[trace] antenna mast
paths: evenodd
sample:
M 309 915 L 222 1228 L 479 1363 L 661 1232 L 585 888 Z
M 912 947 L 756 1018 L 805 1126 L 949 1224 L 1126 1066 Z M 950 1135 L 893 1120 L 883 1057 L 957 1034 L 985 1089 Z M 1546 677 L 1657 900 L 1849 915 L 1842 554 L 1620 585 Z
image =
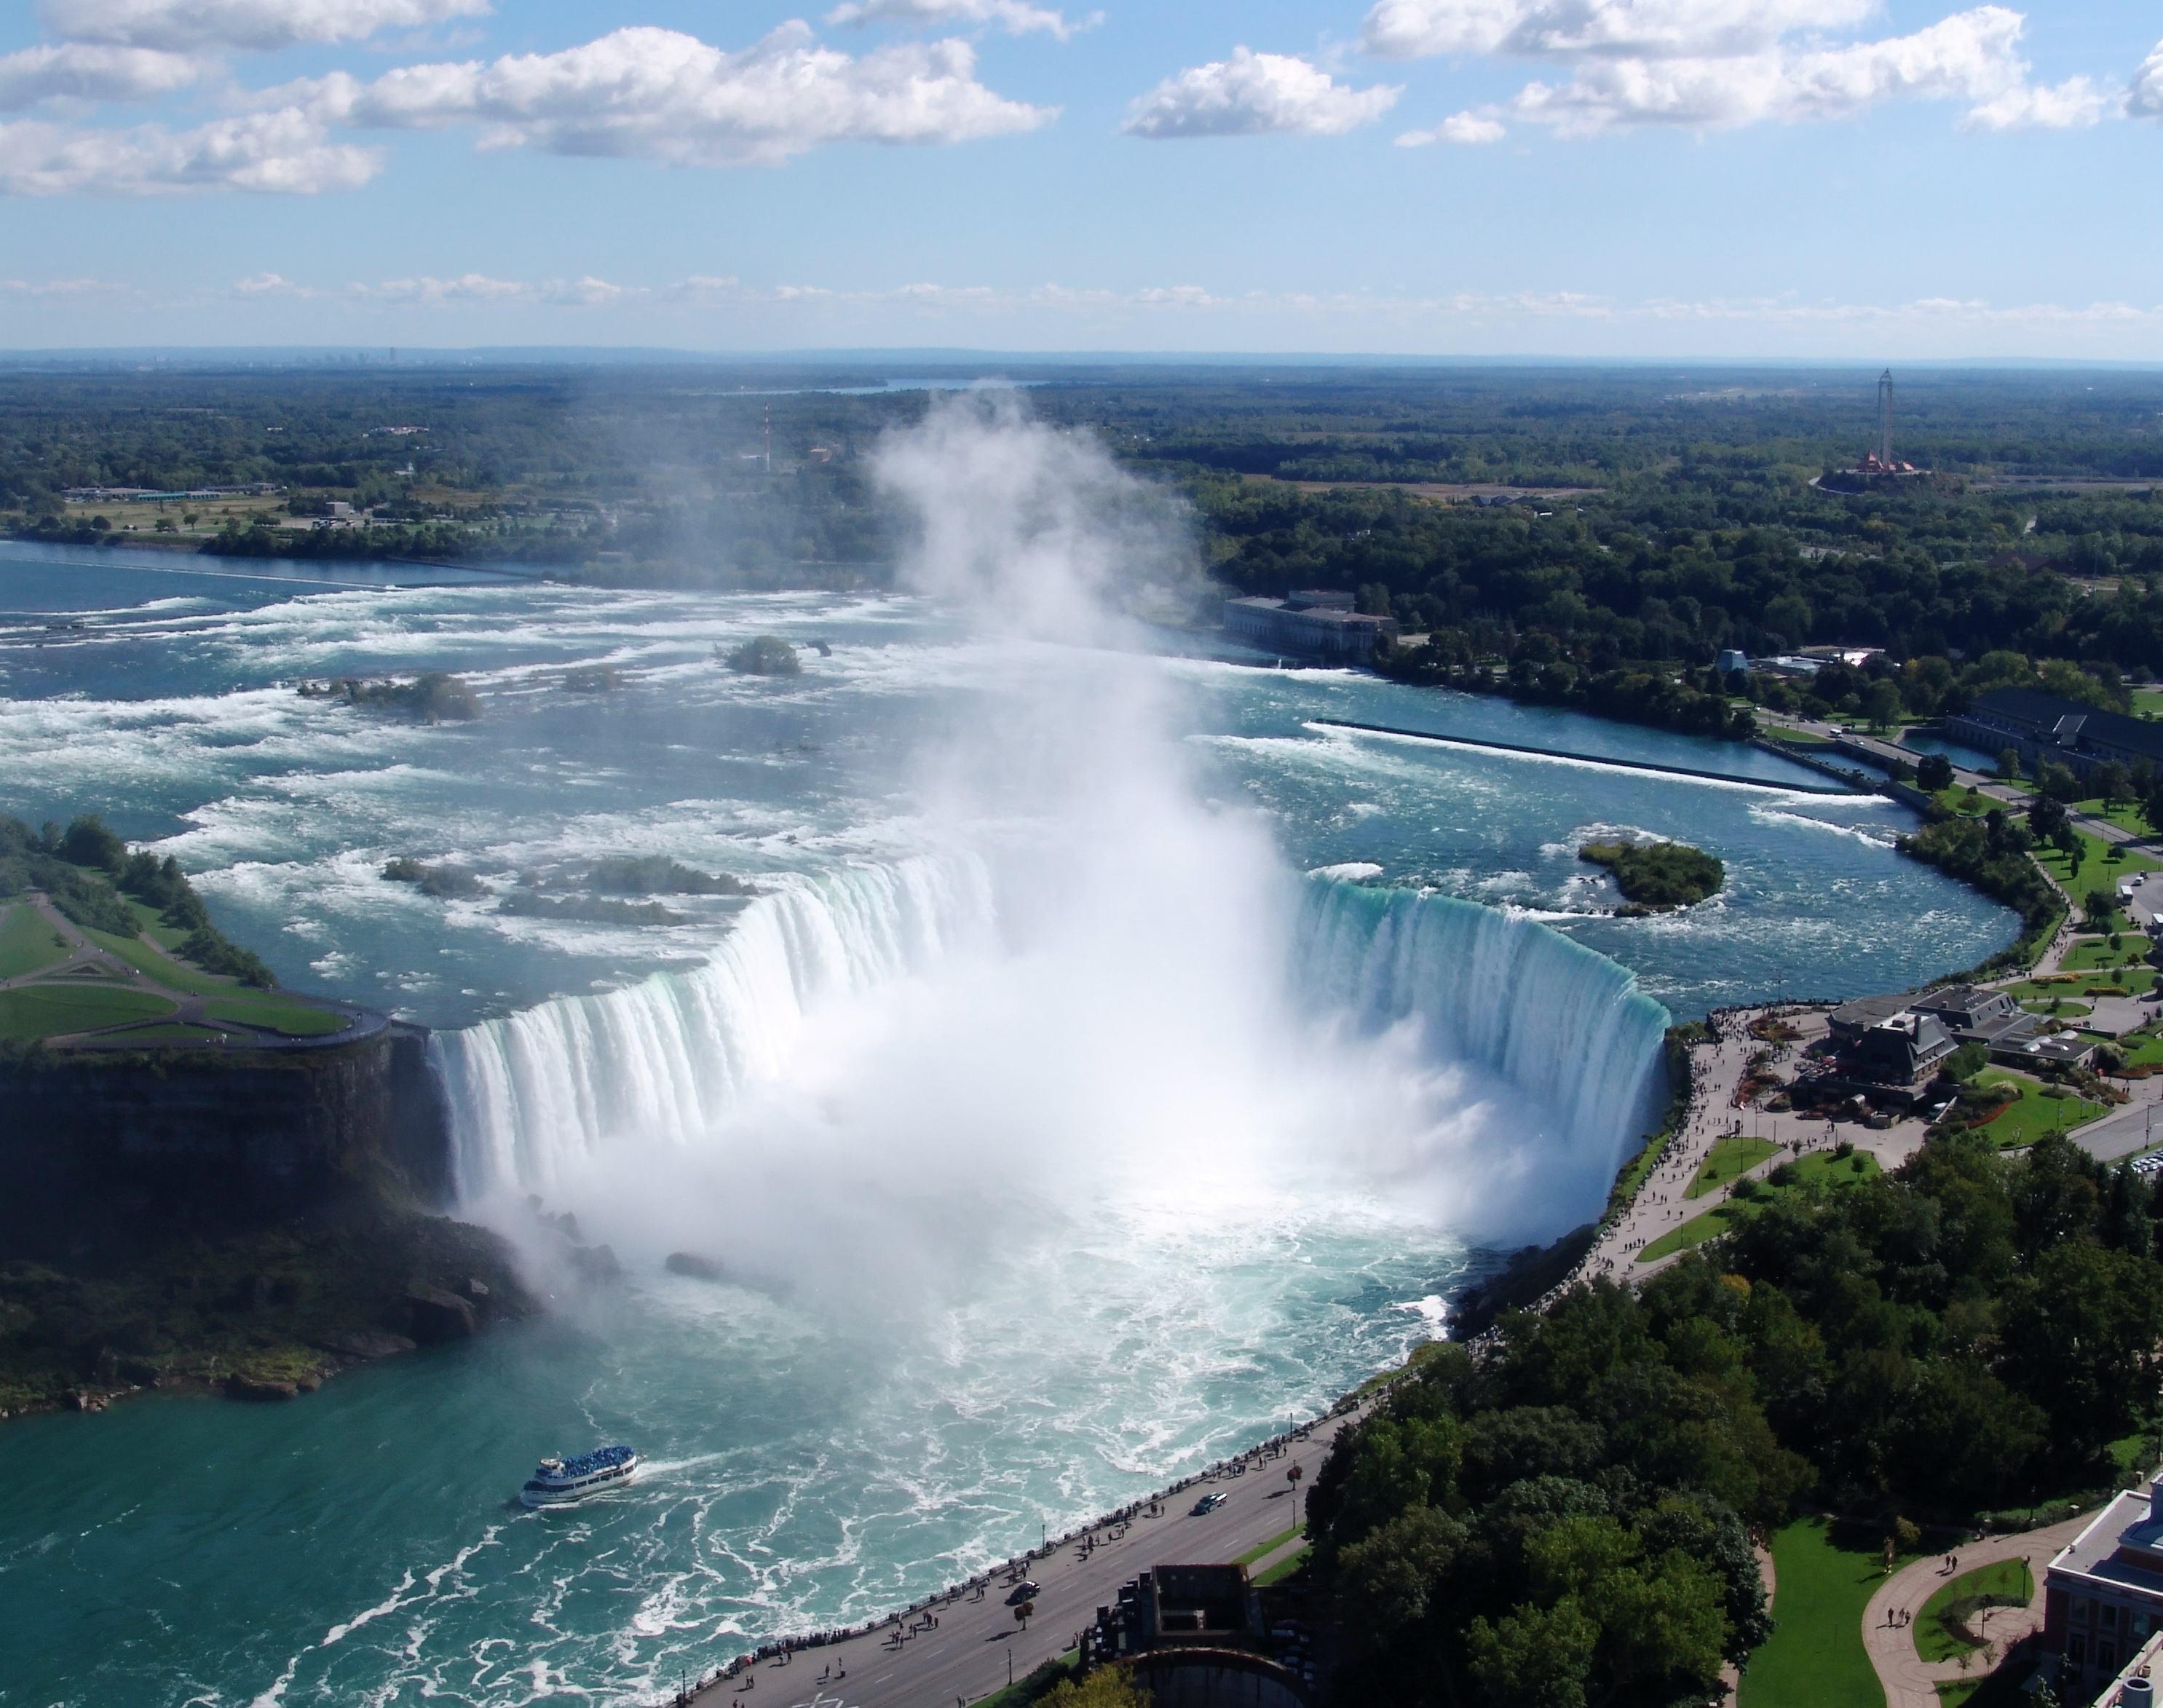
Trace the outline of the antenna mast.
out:
M 1893 382 L 1889 369 L 1882 375 L 1878 386 L 1881 437 L 1879 456 L 1880 463 L 1889 469 L 1892 464 L 1891 435 L 1892 428 Z

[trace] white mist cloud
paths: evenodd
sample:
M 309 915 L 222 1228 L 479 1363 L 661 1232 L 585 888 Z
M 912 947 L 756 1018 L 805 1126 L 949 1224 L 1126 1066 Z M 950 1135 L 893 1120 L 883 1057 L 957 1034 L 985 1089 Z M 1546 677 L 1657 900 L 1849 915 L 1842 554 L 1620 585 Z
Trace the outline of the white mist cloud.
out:
M 1151 139 L 1272 134 L 1338 135 L 1376 121 L 1395 104 L 1402 89 L 1383 85 L 1359 90 L 1338 83 L 1329 73 L 1297 56 L 1254 52 L 1241 45 L 1227 60 L 1189 68 L 1165 80 L 1133 103 L 1123 128 L 1126 134 Z
M 16 111 L 51 101 L 123 102 L 149 100 L 187 86 L 207 76 L 213 67 L 196 56 L 154 50 L 76 43 L 40 45 L 0 55 L 0 112 Z
M 489 13 L 489 0 L 45 0 L 39 11 L 49 29 L 64 39 L 175 50 L 233 48 L 266 51 L 307 43 L 333 43 L 363 39 L 386 29 L 420 27 Z
M 1662 57 L 1726 56 L 1757 51 L 1795 32 L 1829 30 L 1864 22 L 1878 10 L 1878 0 L 1379 0 L 1364 19 L 1360 44 L 1366 51 L 1385 57 L 1408 59 L 1434 55 L 1495 53 L 1560 57 L 1590 54 Z
M 1396 138 L 1397 146 L 1417 147 L 1440 143 L 1463 145 L 1485 145 L 1501 140 L 1506 134 L 1506 127 L 1490 115 L 1467 111 L 1452 116 L 1432 129 L 1408 131 Z
M 374 176 L 382 164 L 378 150 L 329 141 L 322 125 L 296 109 L 218 119 L 192 129 L 174 130 L 154 123 L 122 129 L 72 128 L 32 120 L 0 123 L 0 195 L 42 196 L 67 194 L 140 196 L 227 191 L 286 194 L 314 194 L 358 187 Z
M 2109 111 L 2113 97 L 2090 78 L 2077 77 L 2053 86 L 2032 86 L 2020 48 L 2026 18 L 1999 4 L 1974 7 L 1908 34 L 1830 46 L 1825 33 L 1863 24 L 1878 10 L 1874 0 L 1381 0 L 1367 14 L 1361 42 L 1370 53 L 1401 60 L 1444 54 L 1514 56 L 1554 62 L 1569 71 L 1563 81 L 1533 81 L 1500 107 L 1468 118 L 1478 133 L 1449 135 L 1449 125 L 1406 134 L 1406 143 L 1495 139 L 1486 129 L 1506 114 L 1573 138 L 1647 125 L 1708 128 L 1849 118 L 1894 100 L 1941 100 L 1968 102 L 1964 128 L 1979 130 L 2069 128 L 2095 123 Z
M 827 23 L 838 25 L 862 25 L 879 22 L 935 27 L 978 25 L 998 28 L 1008 34 L 1046 34 L 1062 42 L 1102 21 L 1102 13 L 1093 13 L 1078 20 L 1069 20 L 1061 10 L 1027 3 L 1027 0 L 848 0 L 826 14 Z
M 2127 111 L 2131 116 L 2152 118 L 2163 117 L 2163 43 L 2159 43 L 2136 72 L 2126 101 Z

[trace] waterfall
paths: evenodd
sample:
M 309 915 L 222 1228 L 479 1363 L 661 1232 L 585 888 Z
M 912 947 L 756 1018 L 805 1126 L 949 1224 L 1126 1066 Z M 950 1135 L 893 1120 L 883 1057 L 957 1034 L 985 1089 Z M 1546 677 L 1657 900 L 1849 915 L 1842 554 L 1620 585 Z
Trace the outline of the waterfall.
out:
M 574 1165 L 619 1140 L 698 1145 L 750 1087 L 781 1078 L 817 1004 L 930 972 L 956 951 L 992 946 L 1000 924 L 995 879 L 981 861 L 929 857 L 827 872 L 753 901 L 709 963 L 605 993 L 561 998 L 462 1031 L 437 1034 L 432 1046 L 453 1116 L 458 1193 L 468 1202 L 496 1187 L 546 1192 Z M 1610 1178 L 1648 1126 L 1661 1092 L 1660 1043 L 1669 1017 L 1619 965 L 1536 922 L 1447 897 L 1372 887 L 1318 873 L 1299 887 L 1290 946 L 1291 986 L 1305 1011 L 1367 1035 L 1411 1021 L 1432 1059 L 1482 1068 L 1538 1102 L 1552 1117 L 1544 1124 L 1570 1151 L 1569 1175 Z
M 1637 989 L 1633 972 L 1539 922 L 1452 897 L 1316 878 L 1304 893 L 1295 950 L 1298 974 L 1314 993 L 1314 1005 L 1339 1012 L 1365 1031 L 1411 1020 L 1422 1024 L 1429 1055 L 1481 1066 L 1548 1105 L 1576 1160 L 1610 1181 L 1658 1119 L 1666 1092 L 1662 1045 L 1671 1017 L 1662 1005 Z
M 930 969 L 958 946 L 987 938 L 995 920 L 990 873 L 977 860 L 921 857 L 888 866 L 846 867 L 754 900 L 710 961 L 692 972 L 663 973 L 607 993 L 558 998 L 464 1030 L 437 1034 L 431 1045 L 453 1118 L 457 1193 L 469 1202 L 495 1185 L 545 1190 L 569 1164 L 620 1138 L 658 1139 L 688 1146 L 701 1140 L 747 1087 L 782 1073 L 809 1011 L 822 998 L 866 990 Z

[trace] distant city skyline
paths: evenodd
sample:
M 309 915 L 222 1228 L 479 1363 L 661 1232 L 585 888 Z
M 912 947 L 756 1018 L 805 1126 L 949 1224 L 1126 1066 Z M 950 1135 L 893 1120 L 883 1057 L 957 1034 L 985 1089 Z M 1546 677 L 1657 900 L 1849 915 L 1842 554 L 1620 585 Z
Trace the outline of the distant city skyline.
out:
M 2163 15 L 2125 0 L 2052 9 L 1864 0 L 1209 0 L 1172 8 L 994 0 L 848 0 L 816 6 L 603 8 L 552 0 L 43 0 L 0 34 L 0 347 L 626 345 L 759 353 L 835 347 L 1709 359 L 2163 360 L 2163 267 L 2148 191 L 2163 144 Z

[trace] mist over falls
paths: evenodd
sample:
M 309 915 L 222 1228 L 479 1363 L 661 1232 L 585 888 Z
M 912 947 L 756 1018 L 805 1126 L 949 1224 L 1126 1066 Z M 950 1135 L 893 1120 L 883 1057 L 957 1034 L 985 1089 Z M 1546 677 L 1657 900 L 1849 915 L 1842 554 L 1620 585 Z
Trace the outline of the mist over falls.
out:
M 983 681 L 970 710 L 919 745 L 905 787 L 915 851 L 799 879 L 752 905 L 706 965 L 595 996 L 563 998 L 440 1039 L 439 1059 L 455 1114 L 462 1191 L 477 1212 L 536 1192 L 629 1257 L 710 1250 L 752 1273 L 823 1288 L 907 1291 L 957 1235 L 1018 1242 L 1093 1203 L 1144 1222 L 1398 1223 L 1487 1241 L 1553 1234 L 1589 1215 L 1646 1120 L 1666 1015 L 1621 968 L 1535 924 L 1444 897 L 1386 891 L 1292 869 L 1260 814 L 1209 799 L 1183 742 L 1174 687 L 1123 628 L 1129 600 L 1193 573 L 1180 520 L 1087 440 L 1029 421 L 1010 394 L 957 397 L 881 450 L 879 478 L 918 524 L 909 581 L 958 605 L 1013 663 Z

